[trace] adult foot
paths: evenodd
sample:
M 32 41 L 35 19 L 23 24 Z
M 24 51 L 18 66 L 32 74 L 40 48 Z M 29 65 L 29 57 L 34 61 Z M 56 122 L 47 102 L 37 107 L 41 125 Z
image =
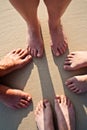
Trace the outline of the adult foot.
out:
M 87 75 L 84 75 L 80 76 L 75 76 L 71 78 L 68 79 L 65 83 L 65 84 L 69 89 L 75 93 L 79 94 L 82 93 L 87 92 Z
M 28 41 L 28 46 L 29 54 L 30 54 L 35 57 L 42 57 L 44 48 L 42 34 L 40 25 L 38 23 L 38 25 L 34 30 L 34 27 L 31 27 L 29 24 L 28 29 L 28 40 L 27 43 Z
M 8 88 L 7 86 L 1 85 L 0 86 L 0 101 L 6 105 L 7 106 L 14 109 L 26 108 L 30 105 L 31 97 L 30 95 L 20 90 Z
M 80 68 L 87 67 L 87 51 L 79 51 L 75 52 L 71 52 L 67 57 L 64 64 L 64 69 L 67 70 L 75 70 Z
M 16 49 L 18 50 L 14 50 L 6 55 L 0 62 L 0 76 L 3 76 L 13 71 L 14 70 L 21 68 L 25 65 L 29 63 L 30 62 L 32 58 L 29 54 L 29 52 L 25 49 Z
M 59 130 L 75 130 L 75 115 L 74 111 L 73 106 L 69 99 L 68 99 L 64 96 L 56 96 L 55 101 L 55 109 L 57 117 L 57 119 Z
M 42 101 L 40 101 L 37 106 L 35 112 L 35 120 L 37 124 L 39 130 L 54 130 L 53 124 L 52 113 L 50 103 L 46 100 Z
M 59 56 L 63 54 L 63 52 L 64 54 L 67 48 L 67 40 L 63 32 L 62 25 L 61 27 L 60 22 L 58 25 L 54 26 L 52 24 L 51 25 L 49 21 L 49 26 L 51 38 L 52 39 L 51 46 L 52 51 L 55 56 Z

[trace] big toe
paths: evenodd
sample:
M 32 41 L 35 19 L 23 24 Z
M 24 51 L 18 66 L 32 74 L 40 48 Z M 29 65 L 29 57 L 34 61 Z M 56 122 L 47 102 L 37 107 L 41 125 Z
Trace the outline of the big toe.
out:
M 51 45 L 51 49 L 53 54 L 56 56 L 60 56 L 60 54 L 56 47 L 53 47 L 53 45 Z
M 37 53 L 37 57 L 42 57 L 43 55 L 43 49 L 38 49 Z

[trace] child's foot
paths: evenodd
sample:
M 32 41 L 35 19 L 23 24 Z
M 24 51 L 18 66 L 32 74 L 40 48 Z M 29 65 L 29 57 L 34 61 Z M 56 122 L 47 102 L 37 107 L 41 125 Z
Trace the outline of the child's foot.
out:
M 51 47 L 52 51 L 55 56 L 59 56 L 65 53 L 65 52 L 67 48 L 67 39 L 66 39 L 64 34 L 63 31 L 62 26 L 60 24 L 56 26 L 52 26 L 49 21 L 49 26 L 51 38 L 52 40 Z
M 52 113 L 50 103 L 46 100 L 44 101 L 40 101 L 37 106 L 35 112 L 35 120 L 37 124 L 39 130 L 54 130 L 53 124 Z
M 65 61 L 64 68 L 66 70 L 75 70 L 80 68 L 87 67 L 87 51 L 80 51 L 76 52 L 71 52 L 67 57 Z
M 34 29 L 33 27 L 29 26 L 28 29 L 28 40 L 27 43 L 28 41 L 28 46 L 29 54 L 35 57 L 42 57 L 44 48 L 42 34 L 40 25 L 39 25 Z M 37 29 L 36 30 L 36 28 L 37 28 Z
M 55 109 L 57 117 L 57 119 L 59 130 L 75 130 L 75 115 L 74 111 L 73 106 L 69 99 L 68 99 L 64 96 L 56 96 L 55 101 Z
M 28 51 L 23 49 L 16 49 L 18 50 L 14 50 L 6 55 L 0 62 L 0 76 L 3 76 L 13 71 L 14 70 L 21 68 L 25 65 L 29 63 L 31 61 L 32 57 L 30 56 Z
M 7 106 L 14 109 L 25 108 L 26 108 L 30 105 L 31 97 L 30 95 L 20 90 L 15 89 L 11 89 L 3 85 L 0 85 L 0 101 L 6 105 Z
M 82 93 L 87 92 L 87 75 L 83 75 L 81 76 L 75 76 L 67 80 L 65 84 L 67 85 L 69 89 L 75 93 L 79 94 Z

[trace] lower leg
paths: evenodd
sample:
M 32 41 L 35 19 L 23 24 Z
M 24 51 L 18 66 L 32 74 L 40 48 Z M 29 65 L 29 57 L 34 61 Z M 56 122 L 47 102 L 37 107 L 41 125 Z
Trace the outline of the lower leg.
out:
M 45 3 L 47 7 L 49 18 L 49 27 L 52 41 L 51 48 L 52 46 L 52 50 L 54 54 L 54 55 L 58 56 L 64 53 L 67 47 L 67 42 L 65 36 L 63 32 L 62 26 L 60 24 L 60 19 L 67 7 L 71 0 L 61 0 L 63 1 L 59 0 L 56 0 L 52 1 L 48 0 L 44 0 Z
M 27 39 L 28 44 L 28 48 L 30 52 L 30 54 L 32 54 L 34 56 L 42 56 L 43 52 L 43 43 L 41 35 L 41 30 L 40 25 L 38 21 L 37 14 L 37 9 L 39 4 L 39 0 L 25 0 L 27 1 L 23 0 L 10 0 L 11 3 L 21 15 L 25 20 L 27 24 L 28 30 L 28 35 L 27 37 L 28 41 Z

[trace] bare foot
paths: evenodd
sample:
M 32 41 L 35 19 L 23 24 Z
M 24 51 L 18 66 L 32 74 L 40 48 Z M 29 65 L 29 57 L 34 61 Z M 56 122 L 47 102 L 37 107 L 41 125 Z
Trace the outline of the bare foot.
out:
M 39 25 L 34 29 L 33 27 L 29 26 L 28 27 L 28 46 L 29 54 L 30 54 L 35 57 L 42 57 L 44 48 L 42 34 L 40 25 Z M 36 30 L 36 28 L 37 28 L 37 29 Z
M 52 41 L 51 46 L 53 54 L 56 56 L 62 55 L 64 52 L 65 54 L 65 52 L 67 48 L 67 40 L 63 31 L 63 29 L 61 23 L 61 17 L 65 11 L 70 2 L 70 0 L 62 0 L 64 1 L 59 0 L 55 0 L 50 2 L 50 0 L 44 0 L 44 2 L 47 8 L 49 21 L 48 20 L 50 34 L 51 36 Z
M 87 67 L 87 51 L 79 51 L 75 52 L 71 52 L 67 57 L 65 61 L 64 68 L 66 70 L 75 70 L 80 68 Z
M 26 108 L 30 105 L 31 97 L 30 95 L 20 90 L 15 89 L 11 89 L 3 85 L 0 85 L 0 101 L 6 105 L 7 106 L 14 109 Z
M 63 96 L 56 96 L 55 101 L 55 109 L 57 117 L 58 124 L 59 130 L 75 130 L 75 115 L 74 111 L 73 106 L 69 99 L 68 100 L 65 96 L 61 95 Z
M 29 54 L 29 52 L 25 49 L 26 50 L 22 49 L 16 49 L 18 50 L 14 50 L 6 55 L 0 62 L 0 76 L 3 76 L 13 71 L 14 70 L 21 68 L 25 65 L 29 63 L 30 62 L 32 58 Z
M 46 100 L 42 101 L 40 101 L 37 106 L 35 112 L 35 120 L 39 129 L 40 130 L 54 130 L 53 124 L 52 113 L 50 103 Z
M 66 84 L 66 87 L 67 85 L 69 89 L 75 93 L 79 94 L 82 93 L 87 92 L 87 75 L 84 75 L 80 76 L 75 76 L 71 78 L 68 79 L 65 84 Z
M 53 27 L 49 22 L 49 27 L 52 41 L 51 46 L 52 51 L 55 56 L 58 56 L 64 54 L 67 48 L 67 40 L 63 32 L 62 25 L 61 27 L 60 23 L 57 25 Z

